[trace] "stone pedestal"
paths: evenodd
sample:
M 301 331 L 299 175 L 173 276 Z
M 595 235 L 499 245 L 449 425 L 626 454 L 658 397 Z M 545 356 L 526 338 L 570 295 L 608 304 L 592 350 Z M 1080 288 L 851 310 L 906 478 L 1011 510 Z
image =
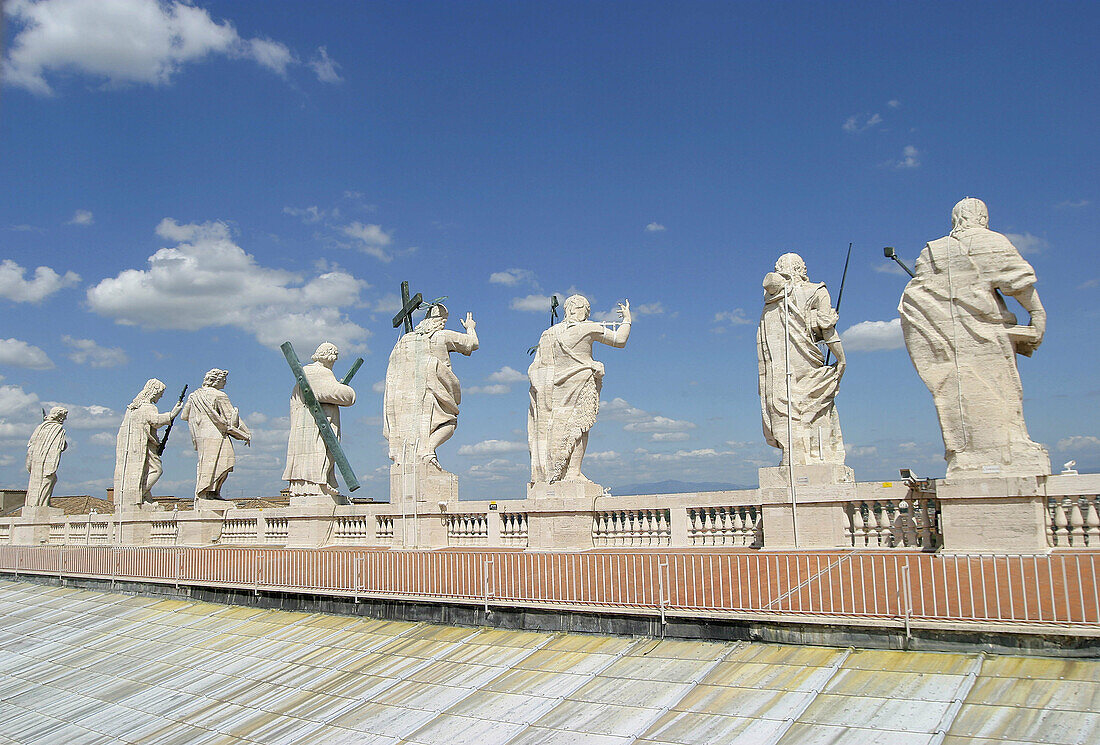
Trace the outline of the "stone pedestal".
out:
M 939 501 L 944 548 L 945 552 L 965 552 L 988 551 L 1003 553 L 1047 553 L 1046 522 L 1047 518 L 1045 477 L 1033 477 L 949 479 L 937 482 L 936 494 Z
M 408 514 L 413 512 L 415 502 L 417 513 L 440 513 L 440 502 L 449 508 L 458 503 L 458 480 L 456 475 L 430 463 L 421 462 L 403 465 L 393 464 L 390 469 L 390 502 L 395 512 Z
M 144 546 L 151 544 L 151 535 L 152 521 L 156 519 L 158 515 L 163 517 L 170 514 L 157 509 L 156 505 L 147 503 L 137 505 L 127 506 L 116 511 L 116 520 L 118 528 L 119 543 L 123 545 L 136 546 Z
M 447 525 L 448 513 L 442 511 L 436 506 L 433 512 L 419 512 L 414 515 L 411 511 L 399 516 L 394 515 L 394 532 L 392 546 L 396 548 L 419 549 L 435 549 L 448 547 Z
M 233 503 L 219 500 L 196 499 L 194 509 L 190 512 L 181 512 L 177 518 L 177 544 L 187 546 L 202 546 L 211 544 L 219 537 L 222 527 L 225 511 L 234 506 Z M 211 507 L 206 503 L 214 503 Z
M 588 505 L 583 509 L 592 509 L 593 500 L 604 495 L 604 487 L 591 482 L 575 481 L 559 481 L 550 483 L 544 482 L 529 482 L 527 488 L 527 498 L 536 502 L 552 503 L 556 504 L 560 502 L 577 505 Z
M 349 504 L 349 500 L 343 495 L 330 496 L 322 494 L 320 495 L 291 495 L 289 505 L 292 508 L 319 508 L 331 510 L 332 507 L 339 505 L 345 505 Z
M 33 507 L 25 506 L 21 509 L 19 521 L 13 524 L 12 537 L 12 543 L 18 545 L 39 545 L 44 544 L 48 541 L 51 520 L 64 519 L 64 510 L 47 506 Z
M 768 549 L 826 549 L 850 547 L 845 532 L 844 502 L 856 499 L 856 484 L 853 470 L 845 465 L 813 464 L 793 467 L 794 494 L 793 507 L 790 487 L 791 475 L 786 466 L 762 468 L 758 471 L 766 544 Z
M 528 514 L 529 548 L 556 550 L 583 550 L 592 548 L 593 512 L 597 499 L 604 495 L 604 488 L 596 483 L 573 481 L 554 482 L 528 482 L 526 509 Z

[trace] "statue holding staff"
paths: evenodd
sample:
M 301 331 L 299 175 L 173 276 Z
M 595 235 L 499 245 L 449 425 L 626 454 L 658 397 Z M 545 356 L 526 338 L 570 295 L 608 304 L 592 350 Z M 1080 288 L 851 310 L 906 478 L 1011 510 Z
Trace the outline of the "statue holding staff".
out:
M 193 444 L 198 454 L 195 494 L 196 498 L 219 499 L 221 486 L 235 466 L 235 457 L 232 440 L 237 439 L 249 444 L 251 437 L 251 431 L 240 418 L 239 410 L 232 405 L 224 389 L 228 374 L 226 370 L 215 368 L 206 373 L 202 387 L 190 395 L 181 412 L 182 418 L 188 422 Z
M 165 384 L 156 378 L 148 380 L 142 390 L 126 408 L 116 440 L 116 460 L 114 476 L 114 504 L 121 508 L 136 507 L 151 499 L 151 490 L 159 479 L 163 471 L 157 430 L 173 421 L 182 409 L 182 402 L 178 402 L 170 412 L 160 413 L 155 405 L 165 391 Z
M 56 406 L 46 415 L 43 422 L 36 427 L 28 443 L 26 461 L 26 470 L 30 473 L 25 504 L 29 507 L 47 507 L 57 480 L 56 474 L 62 453 L 67 447 L 66 434 L 62 424 L 69 413 L 64 407 Z

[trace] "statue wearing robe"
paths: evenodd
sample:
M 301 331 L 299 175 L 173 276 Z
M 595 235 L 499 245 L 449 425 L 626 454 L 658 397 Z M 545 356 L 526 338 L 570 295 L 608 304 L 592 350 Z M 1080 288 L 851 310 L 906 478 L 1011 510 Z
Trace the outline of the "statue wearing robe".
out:
M 610 330 L 602 324 L 588 320 L 590 310 L 588 300 L 577 294 L 565 301 L 565 320 L 543 332 L 533 361 L 528 370 L 530 399 L 528 421 L 528 436 L 532 463 L 531 482 L 579 481 L 589 482 L 580 469 L 590 430 L 597 418 L 605 365 L 593 359 L 592 348 L 596 342 L 619 348 L 624 347 L 630 335 L 631 321 L 628 302 L 618 306 L 623 322 L 617 330 Z
M 56 474 L 62 453 L 67 447 L 66 434 L 62 424 L 67 415 L 67 410 L 61 407 L 55 407 L 35 429 L 28 443 L 26 462 L 26 470 L 30 473 L 25 504 L 30 507 L 47 507 L 57 480 Z
M 196 498 L 220 499 L 220 488 L 236 464 L 232 438 L 250 442 L 251 432 L 241 420 L 238 409 L 233 407 L 228 396 L 222 389 L 225 385 L 227 374 L 224 370 L 214 369 L 207 373 L 203 386 L 189 396 L 181 414 L 183 419 L 188 422 L 193 444 L 198 454 L 195 492 Z
M 988 209 L 979 199 L 967 198 L 957 204 L 952 213 L 953 228 L 949 236 L 927 243 L 915 266 L 915 277 L 906 286 L 898 308 L 906 346 L 916 370 L 933 396 L 944 442 L 948 478 L 995 474 L 1024 476 L 1050 474 L 1048 451 L 1029 438 L 1023 413 L 1023 395 L 1016 354 L 1030 356 L 1041 343 L 1047 317 L 1034 287 L 1036 277 L 1032 267 L 1005 236 L 988 228 Z M 1030 324 L 1022 327 L 1005 303 L 1005 296 L 1012 296 L 1030 313 Z
M 299 386 L 295 385 L 290 402 L 290 431 L 287 454 L 287 462 L 282 479 L 289 482 L 291 496 L 323 495 L 336 496 L 339 492 L 335 477 L 334 464 L 314 419 L 305 403 Z M 304 375 L 328 420 L 334 434 L 340 437 L 340 407 L 349 406 L 355 403 L 355 391 L 349 386 L 339 383 L 331 369 L 338 356 L 337 348 L 329 342 L 320 346 L 313 356 L 313 363 L 303 366 Z
M 796 254 L 786 254 L 777 261 L 776 271 L 768 274 L 764 281 L 764 305 L 757 336 L 759 379 L 763 432 L 768 444 L 781 450 L 783 455 L 781 465 L 845 464 L 844 444 L 834 400 L 845 368 L 845 356 L 835 327 L 838 317 L 824 283 L 809 282 L 803 260 Z M 827 365 L 818 343 L 825 343 L 837 358 L 837 365 Z M 791 372 L 789 402 L 786 376 Z M 788 416 L 793 443 L 788 443 Z
M 463 323 L 466 334 L 446 329 L 447 312 L 444 306 L 436 304 L 431 307 L 426 318 L 413 330 L 400 338 L 390 355 L 385 382 L 383 435 L 389 441 L 389 457 L 396 464 L 417 460 L 438 465 L 436 449 L 451 437 L 456 429 L 461 397 L 460 383 L 451 366 L 450 353 L 457 352 L 468 356 L 477 349 L 479 344 L 472 315 L 468 314 Z
M 136 507 L 151 499 L 151 490 L 162 474 L 162 464 L 157 433 L 159 428 L 168 424 L 180 411 L 182 404 L 178 403 L 170 412 L 160 413 L 155 405 L 164 391 L 164 384 L 156 379 L 150 379 L 141 392 L 125 410 L 120 428 L 116 438 L 116 457 L 113 498 L 114 504 L 119 508 Z

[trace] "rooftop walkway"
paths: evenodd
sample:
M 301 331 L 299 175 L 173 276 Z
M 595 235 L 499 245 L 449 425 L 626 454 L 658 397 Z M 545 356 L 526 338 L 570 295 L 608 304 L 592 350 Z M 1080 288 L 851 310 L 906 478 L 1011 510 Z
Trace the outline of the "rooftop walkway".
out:
M 252 608 L 0 580 L 0 743 L 154 743 L 158 745 L 232 743 L 491 745 L 667 743 L 689 745 L 750 744 L 1017 745 L 1021 743 L 1100 743 L 1100 661 L 918 652 L 868 651 L 745 643 L 696 642 L 463 628 Z

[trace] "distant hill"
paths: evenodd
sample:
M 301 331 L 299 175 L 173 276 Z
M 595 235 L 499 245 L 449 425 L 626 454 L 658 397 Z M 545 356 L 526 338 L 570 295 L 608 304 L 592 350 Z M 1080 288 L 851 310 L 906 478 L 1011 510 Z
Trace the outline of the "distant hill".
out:
M 750 489 L 756 488 L 756 485 L 743 485 L 720 482 L 688 482 L 676 480 L 664 480 L 666 481 L 625 485 L 615 485 L 611 487 L 612 494 L 617 496 L 636 495 L 669 494 L 692 492 L 715 491 Z

